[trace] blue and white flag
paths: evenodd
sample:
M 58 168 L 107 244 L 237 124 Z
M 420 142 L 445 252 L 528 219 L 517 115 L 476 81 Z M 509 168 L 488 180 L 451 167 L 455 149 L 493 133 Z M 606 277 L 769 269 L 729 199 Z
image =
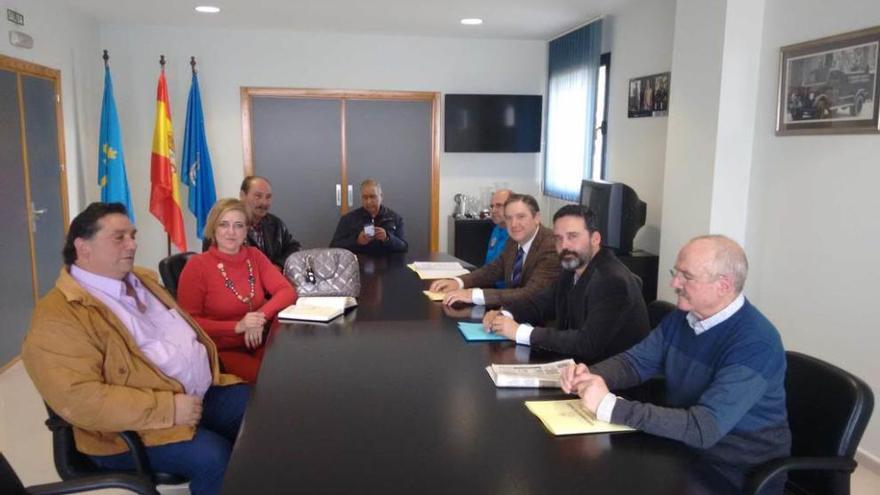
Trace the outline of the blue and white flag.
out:
M 204 228 L 209 211 L 216 201 L 216 195 L 211 161 L 205 134 L 204 120 L 197 75 L 193 72 L 191 88 L 188 99 L 182 156 L 180 160 L 181 166 L 181 181 L 189 187 L 188 204 L 197 221 L 197 234 L 200 239 L 204 239 Z
M 99 143 L 98 182 L 101 193 L 101 201 L 106 203 L 115 202 L 122 203 L 127 209 L 129 218 L 134 224 L 135 218 L 131 203 L 129 186 L 128 185 L 122 143 L 122 136 L 113 93 L 113 87 L 109 67 L 105 67 L 105 78 L 100 126 Z

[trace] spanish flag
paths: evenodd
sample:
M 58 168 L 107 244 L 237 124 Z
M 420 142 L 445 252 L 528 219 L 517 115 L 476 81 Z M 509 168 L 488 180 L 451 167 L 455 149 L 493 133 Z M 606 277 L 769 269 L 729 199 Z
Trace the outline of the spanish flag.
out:
M 174 144 L 170 105 L 163 66 L 158 83 L 156 111 L 151 160 L 151 184 L 150 211 L 162 224 L 170 239 L 181 253 L 187 251 L 186 238 L 182 216 L 179 189 L 179 178 L 174 156 Z

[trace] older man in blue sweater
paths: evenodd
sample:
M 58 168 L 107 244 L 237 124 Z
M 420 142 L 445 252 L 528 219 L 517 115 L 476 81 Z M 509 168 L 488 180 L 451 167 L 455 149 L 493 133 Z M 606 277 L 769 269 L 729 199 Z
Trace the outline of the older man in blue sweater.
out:
M 588 368 L 582 363 L 564 372 L 562 387 L 565 392 L 578 394 L 586 407 L 601 420 L 627 425 L 648 433 L 677 440 L 701 450 L 712 466 L 734 484 L 741 487 L 750 469 L 768 460 L 790 454 L 791 437 L 787 419 L 784 384 L 786 360 L 780 336 L 771 322 L 741 294 L 749 266 L 745 254 L 737 243 L 723 236 L 703 236 L 691 240 L 679 253 L 672 275 L 671 287 L 676 290 L 678 310 L 669 315 L 643 341 L 624 352 Z M 626 389 L 655 376 L 664 376 L 666 386 L 666 404 L 662 406 L 623 399 L 610 393 L 608 389 Z M 781 478 L 766 493 L 780 492 L 784 482 Z

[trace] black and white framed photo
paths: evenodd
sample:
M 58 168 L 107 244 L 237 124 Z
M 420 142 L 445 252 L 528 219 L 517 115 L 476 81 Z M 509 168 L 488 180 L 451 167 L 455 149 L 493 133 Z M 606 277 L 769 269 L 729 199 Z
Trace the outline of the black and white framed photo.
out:
M 668 115 L 670 81 L 670 72 L 657 74 L 635 78 L 629 80 L 628 118 L 633 118 L 659 116 L 664 116 Z
M 776 135 L 878 133 L 878 93 L 880 87 L 877 75 L 878 61 L 880 54 L 880 26 L 782 47 L 780 51 L 780 73 Z

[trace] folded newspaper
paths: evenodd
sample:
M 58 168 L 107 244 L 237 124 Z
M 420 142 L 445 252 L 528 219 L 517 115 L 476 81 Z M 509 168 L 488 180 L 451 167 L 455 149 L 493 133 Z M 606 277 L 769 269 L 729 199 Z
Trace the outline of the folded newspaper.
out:
M 520 365 L 509 365 L 493 364 L 485 368 L 496 387 L 503 388 L 507 387 L 536 388 L 560 388 L 561 372 L 575 363 L 572 359 L 567 359 L 548 363 Z

